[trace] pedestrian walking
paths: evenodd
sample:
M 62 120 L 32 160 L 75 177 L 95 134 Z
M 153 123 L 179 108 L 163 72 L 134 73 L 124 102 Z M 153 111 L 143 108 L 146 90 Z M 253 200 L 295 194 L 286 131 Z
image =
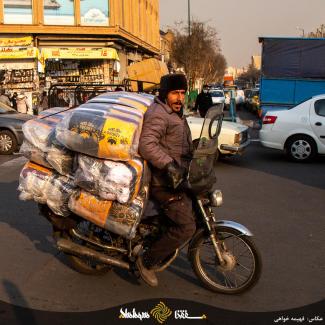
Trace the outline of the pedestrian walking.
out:
M 20 93 L 17 97 L 16 104 L 17 102 L 17 111 L 20 113 L 27 114 L 29 109 L 30 109 L 29 104 L 28 104 L 26 95 L 24 93 Z
M 204 85 L 201 93 L 197 96 L 195 106 L 195 110 L 198 110 L 200 114 L 201 117 L 205 117 L 206 114 L 208 110 L 213 104 L 211 95 L 208 90 L 209 90 L 208 86 L 206 85 Z

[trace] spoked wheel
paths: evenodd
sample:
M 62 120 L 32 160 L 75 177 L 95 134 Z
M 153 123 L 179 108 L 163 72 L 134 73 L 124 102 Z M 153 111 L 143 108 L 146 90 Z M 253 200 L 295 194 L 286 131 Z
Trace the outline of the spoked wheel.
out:
M 0 154 L 3 155 L 8 155 L 13 153 L 17 148 L 17 141 L 13 133 L 9 131 L 5 130 L 1 130 L 3 131 L 0 131 Z
M 67 257 L 70 264 L 73 269 L 80 273 L 90 275 L 103 275 L 110 271 L 111 267 L 105 264 L 100 263 L 97 261 L 92 260 L 86 257 L 82 257 L 66 254 Z M 91 229 L 92 224 L 88 221 L 82 221 L 77 224 L 76 230 L 83 235 L 89 236 Z M 71 234 L 65 231 L 64 237 L 71 240 L 76 243 L 80 245 L 84 245 L 94 249 L 94 247 L 89 245 L 89 244 L 82 240 L 77 239 L 71 236 Z
M 259 252 L 250 238 L 241 234 L 237 230 L 226 227 L 216 227 L 215 230 L 219 241 L 222 241 L 222 251 L 221 253 L 225 263 L 221 265 L 217 257 L 211 240 L 208 234 L 203 231 L 199 232 L 193 240 L 189 248 L 189 255 L 193 269 L 197 276 L 206 287 L 211 290 L 219 293 L 230 294 L 236 294 L 247 290 L 256 284 L 261 274 L 262 264 Z

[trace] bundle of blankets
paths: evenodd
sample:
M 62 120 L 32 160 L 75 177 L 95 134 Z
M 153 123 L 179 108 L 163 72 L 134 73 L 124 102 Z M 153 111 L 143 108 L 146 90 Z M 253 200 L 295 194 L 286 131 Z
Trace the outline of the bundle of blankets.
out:
M 145 198 L 142 191 L 144 174 L 147 167 L 145 162 L 138 154 L 138 147 L 142 126 L 144 113 L 153 101 L 153 96 L 126 92 L 114 92 L 101 95 L 74 109 L 64 108 L 54 108 L 44 111 L 35 119 L 27 121 L 23 126 L 23 131 L 25 139 L 19 151 L 29 160 L 23 168 L 20 175 L 19 188 L 21 200 L 33 200 L 42 204 L 46 204 L 57 215 L 64 217 L 69 216 L 72 212 L 101 227 L 130 239 L 134 238 L 143 211 Z

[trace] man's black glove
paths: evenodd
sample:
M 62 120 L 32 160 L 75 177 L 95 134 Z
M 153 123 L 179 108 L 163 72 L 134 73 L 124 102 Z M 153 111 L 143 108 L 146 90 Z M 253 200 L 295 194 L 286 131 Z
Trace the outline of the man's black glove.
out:
M 174 160 L 166 165 L 164 169 L 166 170 L 167 174 L 168 182 L 170 186 L 174 189 L 175 189 L 181 184 L 185 177 L 186 168 L 179 166 Z

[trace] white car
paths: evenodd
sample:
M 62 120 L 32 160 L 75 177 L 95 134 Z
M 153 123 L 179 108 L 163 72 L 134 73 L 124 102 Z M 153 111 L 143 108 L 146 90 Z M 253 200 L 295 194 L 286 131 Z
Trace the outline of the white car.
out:
M 263 119 L 262 129 L 260 131 L 260 139 L 262 144 L 267 147 L 282 150 L 294 161 L 306 161 L 310 160 L 317 154 L 325 154 L 325 94 L 316 96 L 288 110 L 274 111 L 267 112 Z
M 223 121 L 218 141 L 219 152 L 224 155 L 230 155 L 241 154 L 250 142 L 248 135 L 248 127 L 234 122 L 227 121 Z M 188 116 L 187 121 L 191 131 L 192 139 L 194 140 L 199 139 L 204 119 L 200 117 L 194 116 Z
M 221 89 L 210 89 L 209 92 L 211 96 L 213 104 L 221 104 L 225 103 L 225 95 L 223 90 Z

